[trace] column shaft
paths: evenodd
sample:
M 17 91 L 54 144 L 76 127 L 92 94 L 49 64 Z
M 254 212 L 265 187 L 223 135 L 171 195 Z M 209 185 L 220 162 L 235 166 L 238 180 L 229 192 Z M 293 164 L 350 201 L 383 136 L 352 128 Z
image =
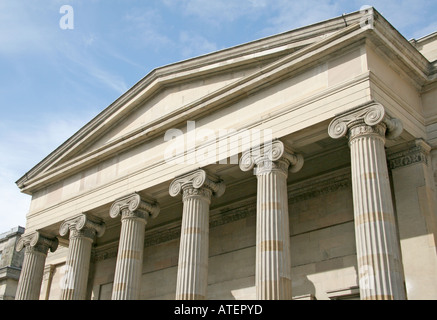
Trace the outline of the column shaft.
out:
M 19 283 L 17 289 L 16 300 L 39 300 L 39 298 L 44 270 L 44 267 L 46 258 L 46 254 L 37 251 L 30 247 L 26 247 L 25 251 L 22 269 Z
M 334 119 L 329 126 L 329 133 L 332 138 L 338 138 L 348 135 L 351 155 L 351 164 L 357 257 L 360 294 L 362 300 L 393 300 L 406 299 L 400 255 L 400 245 L 398 239 L 385 150 L 385 139 L 398 137 L 402 131 L 402 125 L 399 120 L 390 118 L 381 104 L 372 103 L 348 112 Z
M 209 240 L 209 209 L 211 192 L 205 189 L 198 190 L 199 195 L 192 195 L 194 190 L 190 189 L 185 189 L 184 193 L 183 216 L 182 221 L 180 247 L 177 281 L 176 296 L 176 300 L 202 300 L 206 298 L 208 266 Z
M 62 284 L 61 299 L 64 300 L 85 300 L 86 298 L 88 277 L 89 273 L 90 261 L 92 245 L 93 240 L 89 238 L 73 236 L 74 237 L 70 237 L 69 248 L 65 268 L 64 280 Z
M 367 134 L 351 139 L 350 143 L 355 223 L 357 247 L 357 252 L 361 298 L 367 300 L 382 300 L 405 299 L 400 259 L 400 252 L 397 237 L 393 207 L 384 146 L 384 139 L 379 135 Z M 357 131 L 363 128 L 358 127 L 351 130 Z
M 102 236 L 105 230 L 104 224 L 97 219 L 91 220 L 86 214 L 80 214 L 64 221 L 60 228 L 60 235 L 64 236 L 69 232 L 69 247 L 65 267 L 63 280 L 61 284 L 61 300 L 85 300 L 86 298 L 91 256 L 91 251 L 93 242 L 96 236 Z
M 261 300 L 292 300 L 290 241 L 287 184 L 288 171 L 297 172 L 302 168 L 304 161 L 302 156 L 291 152 L 279 139 L 244 152 L 240 160 L 240 169 L 246 172 L 254 168 L 254 172 L 257 176 L 257 224 L 256 247 L 256 272 L 255 276 L 256 288 L 256 299 Z
M 287 177 L 287 173 L 281 170 L 273 170 L 258 175 L 257 209 L 256 272 L 256 295 L 258 300 L 288 300 L 292 298 L 291 293 L 291 273 L 289 228 L 287 185 L 286 181 Z M 284 163 L 287 170 L 289 165 Z
M 209 208 L 212 195 L 219 197 L 225 192 L 225 184 L 217 177 L 210 175 L 205 171 L 200 169 L 176 178 L 170 185 L 169 191 L 171 196 L 177 196 L 182 190 L 183 196 L 183 207 L 181 233 L 176 292 L 176 300 L 201 300 L 206 299 L 207 291 L 207 283 L 209 252 Z
M 116 270 L 114 278 L 112 297 L 113 300 L 139 300 L 140 294 L 143 260 L 144 240 L 146 220 L 141 218 L 127 217 L 129 218 L 122 218 L 122 222 L 119 246 L 116 265 Z
M 159 213 L 159 205 L 153 204 L 143 201 L 139 195 L 135 193 L 115 201 L 110 210 L 110 217 L 115 218 L 121 215 L 121 229 L 113 287 L 112 296 L 112 300 L 136 300 L 140 299 L 141 289 L 145 228 L 147 222 L 150 217 L 155 218 Z
M 35 232 L 23 235 L 17 243 L 16 251 L 21 251 L 24 247 L 25 249 L 23 264 L 18 285 L 15 300 L 39 300 L 44 271 L 46 257 L 49 249 L 53 252 L 55 251 L 58 245 L 58 240 L 55 238 L 50 238 L 43 236 L 38 232 Z

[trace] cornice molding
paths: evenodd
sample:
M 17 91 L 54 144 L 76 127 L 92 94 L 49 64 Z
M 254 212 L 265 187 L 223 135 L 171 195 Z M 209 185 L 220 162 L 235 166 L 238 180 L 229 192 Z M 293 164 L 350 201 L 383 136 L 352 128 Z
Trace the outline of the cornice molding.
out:
M 11 229 L 11 230 L 4 232 L 0 234 L 0 243 L 7 241 L 12 238 L 21 236 L 25 232 L 25 228 L 19 226 L 17 227 Z
M 288 188 L 289 202 L 291 204 L 312 199 L 321 196 L 334 192 L 345 189 L 351 189 L 352 185 L 350 170 L 350 168 L 347 168 L 327 174 L 323 176 L 303 181 L 303 182 L 291 185 Z
M 391 61 L 397 65 L 401 65 L 403 70 L 408 70 L 407 75 L 411 77 L 416 81 L 418 85 L 417 87 L 420 88 L 428 81 L 431 73 L 431 63 L 418 51 L 416 47 L 412 44 L 389 23 L 377 10 L 373 9 L 374 21 L 374 26 L 372 29 L 374 35 L 372 39 L 377 48 L 381 49 L 384 54 L 389 54 Z
M 18 268 L 10 266 L 0 267 L 0 281 L 7 280 L 7 279 L 16 280 L 18 281 L 21 273 L 21 268 Z

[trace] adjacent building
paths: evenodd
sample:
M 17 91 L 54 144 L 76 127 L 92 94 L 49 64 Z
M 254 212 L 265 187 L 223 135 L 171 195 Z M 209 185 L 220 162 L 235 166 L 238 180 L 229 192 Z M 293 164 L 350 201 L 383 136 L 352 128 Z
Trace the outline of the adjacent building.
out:
M 23 227 L 18 226 L 6 232 L 0 234 L 0 300 L 14 300 L 21 271 L 22 264 L 23 262 L 24 252 L 17 252 L 15 249 L 18 241 L 25 231 Z
M 316 299 L 437 299 L 437 204 L 436 200 L 437 130 L 437 32 L 419 40 L 408 41 L 376 10 L 371 8 L 231 48 L 155 69 L 17 181 L 18 187 L 32 198 L 25 231 L 16 248 L 25 252 L 17 299 Z

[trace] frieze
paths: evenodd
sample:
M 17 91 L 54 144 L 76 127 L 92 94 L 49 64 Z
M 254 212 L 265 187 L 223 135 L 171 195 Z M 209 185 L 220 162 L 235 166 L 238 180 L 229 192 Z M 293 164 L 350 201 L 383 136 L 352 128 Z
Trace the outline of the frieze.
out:
M 313 179 L 309 181 L 305 181 L 302 183 L 289 186 L 288 189 L 289 203 L 291 204 L 307 200 L 325 195 L 334 192 L 344 189 L 351 189 L 352 185 L 351 176 L 349 172 L 341 174 L 329 175 L 323 178 Z
M 108 259 L 115 258 L 117 257 L 118 249 L 118 242 L 114 242 L 109 245 L 102 247 L 93 248 L 91 255 L 91 261 L 96 262 L 102 261 Z
M 409 149 L 394 153 L 388 155 L 388 165 L 391 170 L 402 167 L 418 163 L 423 163 L 428 166 L 428 155 L 431 147 L 427 145 L 423 140 L 417 140 L 415 146 L 410 148 Z
M 179 238 L 181 233 L 181 225 L 179 224 L 175 226 L 161 230 L 158 232 L 155 231 L 150 233 L 151 234 L 147 234 L 146 233 L 144 246 L 147 247 L 153 246 Z

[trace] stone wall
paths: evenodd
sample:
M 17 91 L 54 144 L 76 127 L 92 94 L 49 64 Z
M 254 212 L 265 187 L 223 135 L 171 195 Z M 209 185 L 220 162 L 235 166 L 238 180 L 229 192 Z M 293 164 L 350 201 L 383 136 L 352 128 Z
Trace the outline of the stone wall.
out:
M 12 300 L 14 299 L 21 270 L 24 252 L 17 252 L 15 248 L 17 241 L 24 232 L 24 228 L 20 227 L 16 227 L 7 232 L 0 234 L 0 300 Z

